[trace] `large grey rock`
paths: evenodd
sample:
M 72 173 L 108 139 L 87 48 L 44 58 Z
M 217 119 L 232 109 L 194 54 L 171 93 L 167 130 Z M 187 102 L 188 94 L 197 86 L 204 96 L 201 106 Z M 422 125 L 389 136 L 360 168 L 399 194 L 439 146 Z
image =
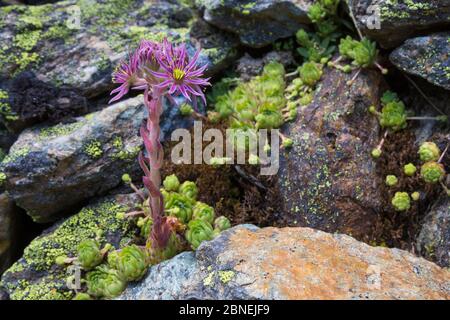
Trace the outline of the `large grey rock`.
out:
M 368 246 L 346 235 L 330 234 L 307 228 L 268 228 L 260 229 L 248 226 L 239 226 L 228 230 L 212 241 L 203 243 L 195 253 L 183 253 L 159 265 L 152 267 L 146 277 L 141 282 L 127 288 L 119 298 L 123 300 L 168 299 L 450 299 L 450 271 L 443 269 L 432 263 L 402 250 Z
M 422 228 L 416 240 L 416 246 L 419 253 L 426 258 L 437 263 L 439 265 L 443 267 L 450 267 L 450 202 L 448 196 L 443 196 L 432 208 L 428 214 L 425 217 L 422 224 Z
M 283 38 L 290 37 L 306 24 L 311 22 L 307 16 L 307 10 L 312 1 L 308 0 L 297 1 L 289 0 L 262 0 L 258 1 L 250 0 L 197 0 L 196 3 L 199 7 L 204 9 L 204 19 L 210 23 L 220 28 L 237 34 L 242 44 L 252 47 L 262 47 L 270 44 L 278 39 Z
M 382 222 L 380 213 L 384 206 L 384 196 L 380 187 L 383 183 L 382 179 L 377 173 L 376 162 L 371 159 L 370 152 L 379 142 L 380 131 L 378 121 L 367 111 L 369 106 L 378 105 L 384 82 L 381 75 L 375 71 L 365 70 L 359 75 L 350 87 L 347 83 L 353 74 L 345 74 L 335 69 L 326 68 L 318 85 L 312 103 L 300 109 L 296 120 L 286 126 L 285 132 L 294 142 L 293 148 L 280 153 L 280 168 L 278 174 L 276 187 L 279 191 L 282 199 L 280 205 L 281 220 L 286 221 L 289 225 L 315 228 L 329 232 L 338 232 L 351 235 L 360 240 L 371 241 L 377 229 Z
M 114 0 L 110 1 L 78 0 L 71 0 L 40 6 L 10 6 L 0 8 L 0 89 L 3 93 L 0 97 L 2 120 L 10 131 L 17 132 L 33 124 L 46 120 L 56 121 L 67 116 L 86 113 L 86 99 L 92 99 L 107 94 L 112 88 L 111 73 L 119 61 L 124 58 L 128 52 L 136 47 L 140 39 L 159 40 L 166 37 L 175 42 L 186 41 L 190 55 L 198 48 L 204 48 L 200 63 L 209 63 L 209 75 L 214 74 L 226 66 L 230 57 L 234 56 L 237 42 L 234 38 L 201 21 L 194 21 L 194 14 L 190 7 L 178 1 L 169 0 L 159 1 L 146 0 L 128 1 Z
M 407 40 L 404 44 L 395 50 L 390 55 L 390 60 L 396 67 L 403 71 L 423 78 L 433 84 L 444 88 L 450 90 L 450 40 L 450 32 L 443 32 L 427 36 L 419 37 Z
M 0 275 L 13 263 L 13 259 L 15 258 L 18 240 L 20 227 L 19 223 L 19 219 L 17 209 L 14 203 L 9 198 L 7 194 L 4 191 L 0 196 Z
M 6 188 L 18 205 L 27 211 L 34 221 L 39 223 L 53 221 L 59 218 L 58 213 L 94 196 L 102 195 L 119 184 L 124 173 L 135 175 L 140 172 L 137 156 L 142 147 L 142 140 L 139 135 L 139 128 L 145 117 L 142 95 L 117 103 L 97 112 L 76 118 L 75 122 L 48 127 L 38 127 L 26 129 L 12 147 L 8 155 L 0 165 L 0 169 L 6 176 Z M 193 119 L 179 115 L 178 109 L 166 103 L 161 123 L 162 141 L 175 128 L 191 126 Z
M 450 21 L 448 18 L 450 14 L 450 2 L 447 0 L 409 0 L 405 1 L 379 0 L 347 0 L 348 6 L 352 11 L 358 27 L 364 35 L 377 41 L 383 48 L 393 48 L 399 45 L 406 39 L 432 31 L 442 30 L 450 25 Z M 378 19 L 379 25 L 376 22 Z
M 184 252 L 171 259 L 163 262 L 155 266 L 151 267 L 144 279 L 136 283 L 130 283 L 125 291 L 118 299 L 121 300 L 174 300 L 180 298 L 180 293 L 187 289 L 188 285 L 193 277 L 198 271 L 194 252 Z
M 69 276 L 74 276 L 74 272 L 56 264 L 55 259 L 59 256 L 65 255 L 69 257 L 74 257 L 79 243 L 84 240 L 97 238 L 102 246 L 109 243 L 116 248 L 121 247 L 135 237 L 138 231 L 130 219 L 120 219 L 116 217 L 117 213 L 135 210 L 140 199 L 134 194 L 118 195 L 101 199 L 84 208 L 78 213 L 56 224 L 45 231 L 25 248 L 23 255 L 16 263 L 3 274 L 0 283 L 0 291 L 5 291 L 11 300 L 48 300 L 71 299 L 75 291 L 68 289 L 66 281 Z

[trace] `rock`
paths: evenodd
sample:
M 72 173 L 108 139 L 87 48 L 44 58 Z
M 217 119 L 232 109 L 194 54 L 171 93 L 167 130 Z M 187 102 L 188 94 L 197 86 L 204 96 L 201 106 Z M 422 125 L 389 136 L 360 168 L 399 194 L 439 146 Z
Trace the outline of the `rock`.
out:
M 450 25 L 450 21 L 448 17 L 450 14 L 450 2 L 446 0 L 433 0 L 426 1 L 422 0 L 406 1 L 376 0 L 347 0 L 348 6 L 351 10 L 355 18 L 358 27 L 363 34 L 376 41 L 384 48 L 394 48 L 402 43 L 406 39 L 433 31 L 444 29 Z
M 249 81 L 253 77 L 257 76 L 263 71 L 264 65 L 272 61 L 276 61 L 282 64 L 286 67 L 288 66 L 295 65 L 296 63 L 293 56 L 291 52 L 285 51 L 271 51 L 265 55 L 261 58 L 253 58 L 247 53 L 242 57 L 238 60 L 236 70 L 239 75 L 241 80 L 245 81 Z
M 11 132 L 17 133 L 25 128 L 42 121 L 48 120 L 52 122 L 56 122 L 62 118 L 74 116 L 87 113 L 88 109 L 87 100 L 77 92 L 72 89 L 59 88 L 49 85 L 43 81 L 39 80 L 33 72 L 26 71 L 19 74 L 9 81 L 1 81 L 0 99 L 3 91 L 3 98 L 0 104 L 2 107 L 0 113 L 4 126 Z
M 195 253 L 183 253 L 159 265 L 152 267 L 143 281 L 127 288 L 119 300 L 146 299 L 371 299 L 450 299 L 450 271 L 443 269 L 432 263 L 402 250 L 368 246 L 346 235 L 330 234 L 308 228 L 268 228 L 260 229 L 248 226 L 238 226 L 224 232 L 214 240 L 203 243 Z
M 7 194 L 4 191 L 0 196 L 0 275 L 12 264 L 16 255 L 17 244 L 17 240 L 18 232 L 20 228 L 18 216 L 18 213 L 14 204 L 9 198 Z
M 0 148 L 4 151 L 8 151 L 9 149 L 12 145 L 17 139 L 18 135 L 10 132 L 2 125 L 0 123 Z
M 35 222 L 43 223 L 56 220 L 61 212 L 91 197 L 104 194 L 121 183 L 121 177 L 125 172 L 135 176 L 140 170 L 137 160 L 137 156 L 142 147 L 142 140 L 138 134 L 140 126 L 144 118 L 144 109 L 142 95 L 118 103 L 84 117 L 76 118 L 75 122 L 48 127 L 37 127 L 25 130 L 11 149 L 9 154 L 0 165 L 0 171 L 6 175 L 6 188 L 17 205 L 25 209 Z M 161 122 L 162 140 L 175 128 L 189 126 L 193 120 L 180 115 L 177 108 L 169 108 L 167 104 Z
M 278 39 L 292 36 L 307 23 L 310 23 L 307 13 L 308 8 L 312 1 L 272 0 L 264 0 L 258 1 L 248 0 L 244 1 L 232 0 L 196 0 L 197 6 L 205 10 L 203 16 L 205 20 L 221 29 L 226 30 L 238 35 L 242 44 L 252 47 L 259 48 L 270 44 Z
M 319 84 L 312 103 L 300 110 L 296 121 L 287 125 L 285 130 L 287 135 L 295 142 L 290 150 L 280 153 L 280 168 L 278 174 L 277 187 L 282 199 L 280 205 L 281 220 L 292 226 L 310 227 L 329 232 L 338 232 L 348 234 L 360 240 L 370 241 L 381 221 L 379 213 L 383 208 L 383 196 L 380 186 L 383 182 L 376 172 L 376 163 L 371 159 L 370 152 L 379 142 L 379 125 L 377 119 L 367 111 L 370 105 L 378 105 L 384 82 L 381 75 L 373 70 L 363 70 L 350 87 L 347 82 L 353 75 L 326 68 Z
M 198 274 L 198 267 L 195 258 L 195 254 L 192 252 L 183 252 L 173 258 L 150 268 L 144 279 L 136 283 L 129 283 L 126 289 L 121 296 L 118 297 L 118 300 L 169 300 L 180 299 L 180 293 L 186 290 L 186 284 L 190 282 L 194 275 Z
M 450 202 L 448 196 L 443 196 L 432 208 L 425 217 L 422 224 L 422 228 L 416 240 L 416 247 L 419 254 L 443 267 L 450 267 Z
M 23 256 L 9 269 L 3 275 L 0 282 L 0 287 L 8 293 L 10 300 L 29 300 L 70 299 L 74 292 L 68 289 L 66 282 L 67 276 L 73 276 L 74 272 L 55 264 L 55 260 L 58 256 L 65 255 L 72 258 L 76 253 L 76 248 L 81 241 L 88 239 L 94 239 L 101 232 L 100 242 L 102 246 L 109 243 L 118 248 L 135 236 L 136 229 L 128 219 L 117 219 L 116 214 L 120 212 L 126 212 L 134 209 L 139 202 L 135 195 L 117 195 L 117 196 L 104 198 L 84 208 L 77 214 L 63 221 L 44 231 L 42 235 L 35 239 L 25 248 Z
M 192 9 L 178 1 L 166 0 L 157 2 L 148 0 L 126 1 L 114 0 L 110 1 L 70 0 L 53 4 L 37 6 L 8 6 L 0 9 L 0 41 L 3 45 L 0 49 L 0 111 L 2 120 L 9 129 L 17 132 L 30 125 L 47 120 L 57 120 L 74 114 L 78 115 L 86 113 L 86 101 L 108 94 L 113 87 L 111 73 L 120 60 L 137 45 L 140 39 L 161 40 L 164 36 L 176 42 L 185 41 L 188 47 L 189 54 L 193 54 L 196 48 L 204 48 L 199 62 L 209 64 L 209 76 L 226 67 L 230 58 L 236 54 L 237 39 L 222 32 L 218 34 L 217 29 L 201 21 L 195 23 Z
M 450 91 L 450 43 L 448 40 L 450 37 L 450 32 L 444 32 L 427 36 L 410 39 L 390 54 L 390 60 L 396 67 L 403 71 L 423 78 L 433 84 L 444 88 Z

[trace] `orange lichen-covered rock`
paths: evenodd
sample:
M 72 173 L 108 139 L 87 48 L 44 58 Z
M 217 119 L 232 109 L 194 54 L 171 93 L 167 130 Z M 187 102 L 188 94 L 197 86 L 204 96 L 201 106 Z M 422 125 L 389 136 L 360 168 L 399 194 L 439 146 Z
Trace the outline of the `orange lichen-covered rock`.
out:
M 185 252 L 170 260 L 151 268 L 146 278 L 134 287 L 128 289 L 119 299 L 368 299 L 450 299 L 450 271 L 405 251 L 380 247 L 372 247 L 345 235 L 331 234 L 308 228 L 258 228 L 247 225 L 235 227 L 224 232 L 214 240 L 203 243 L 194 254 Z
M 405 251 L 378 247 L 371 247 L 348 236 L 330 234 L 307 228 L 266 228 L 252 231 L 241 228 L 235 231 L 229 238 L 227 249 L 218 256 L 220 263 L 226 264 L 232 261 L 236 263 L 233 269 L 238 273 L 246 274 L 250 281 L 245 290 L 251 291 L 253 296 L 259 298 L 294 299 L 444 299 L 450 298 L 450 272 Z

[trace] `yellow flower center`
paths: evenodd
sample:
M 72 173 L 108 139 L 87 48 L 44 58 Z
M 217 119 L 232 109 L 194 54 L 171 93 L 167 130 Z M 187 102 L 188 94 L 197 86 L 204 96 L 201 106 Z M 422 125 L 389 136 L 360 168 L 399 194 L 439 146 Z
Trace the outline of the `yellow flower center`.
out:
M 173 78 L 176 80 L 182 80 L 184 78 L 185 74 L 185 72 L 184 71 L 177 68 L 173 70 Z

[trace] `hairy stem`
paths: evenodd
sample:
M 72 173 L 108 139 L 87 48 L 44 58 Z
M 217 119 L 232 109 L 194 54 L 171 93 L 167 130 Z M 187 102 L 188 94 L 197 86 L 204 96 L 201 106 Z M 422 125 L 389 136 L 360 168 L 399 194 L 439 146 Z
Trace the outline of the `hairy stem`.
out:
M 163 215 L 163 198 L 160 191 L 161 181 L 161 176 L 160 171 L 163 159 L 163 150 L 160 141 L 160 117 L 163 111 L 162 102 L 163 97 L 159 90 L 155 90 L 150 94 L 147 90 L 144 95 L 144 102 L 148 112 L 147 123 L 141 126 L 141 135 L 144 141 L 146 155 L 141 153 L 139 157 L 139 162 L 145 174 L 143 178 L 143 183 L 149 192 L 151 215 L 153 223 L 149 241 L 154 249 L 163 249 L 167 244 L 170 233 L 164 222 Z
M 383 135 L 383 137 L 380 142 L 377 146 L 376 149 L 377 149 L 381 150 L 383 146 L 388 134 L 388 130 L 387 129 Z

